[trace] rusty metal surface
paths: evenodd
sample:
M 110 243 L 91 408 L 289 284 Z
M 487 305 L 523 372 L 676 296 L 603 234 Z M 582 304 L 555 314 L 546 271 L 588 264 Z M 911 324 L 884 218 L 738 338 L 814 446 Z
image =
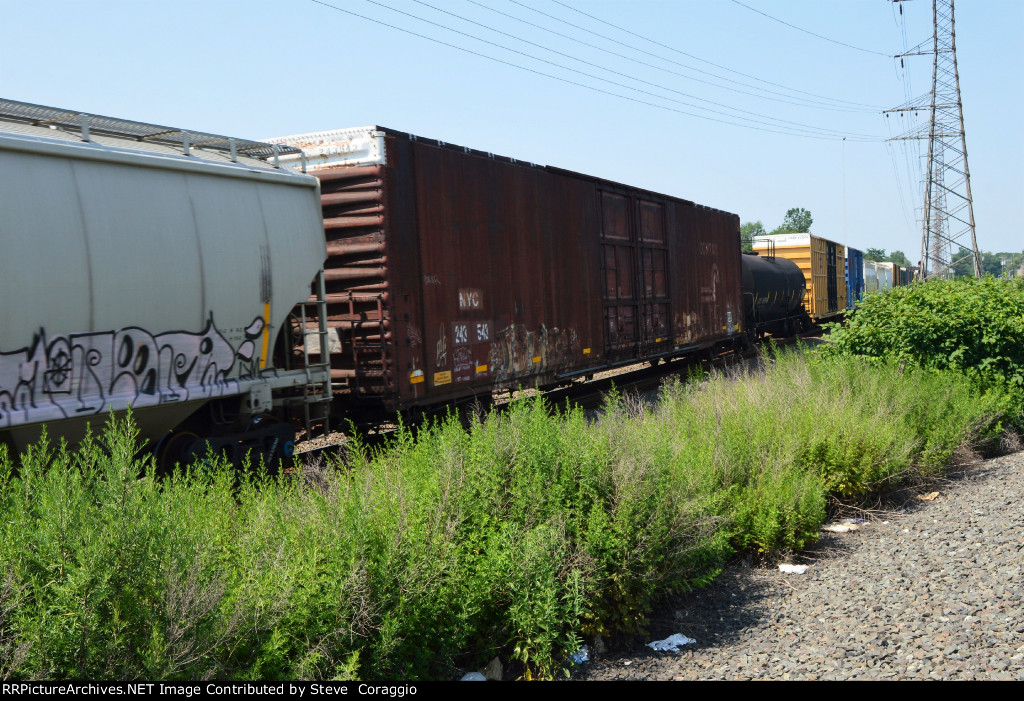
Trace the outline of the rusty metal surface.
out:
M 386 222 L 383 166 L 341 168 L 319 172 L 325 233 L 328 255 L 324 271 L 326 293 L 329 349 L 315 348 L 313 356 L 317 361 L 325 351 L 330 354 L 331 376 L 337 391 L 345 396 L 360 395 L 384 396 L 395 391 L 393 336 L 388 304 L 390 300 L 386 248 Z M 307 324 L 315 326 L 315 319 Z
M 741 331 L 739 217 L 678 199 L 556 169 L 540 167 L 387 131 L 386 164 L 320 170 L 328 259 L 326 270 L 332 375 L 339 401 L 375 403 L 389 411 L 489 394 L 495 388 L 548 385 L 631 361 L 672 356 L 730 341 Z

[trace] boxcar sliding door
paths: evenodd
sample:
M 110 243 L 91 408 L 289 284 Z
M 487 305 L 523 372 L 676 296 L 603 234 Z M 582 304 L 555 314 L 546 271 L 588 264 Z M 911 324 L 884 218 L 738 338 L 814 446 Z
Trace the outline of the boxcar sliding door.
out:
M 636 205 L 639 236 L 637 251 L 639 257 L 640 283 L 639 293 L 641 322 L 640 327 L 642 354 L 656 353 L 660 345 L 669 343 L 671 339 L 667 271 L 668 254 L 664 220 L 664 207 L 661 203 L 638 198 Z
M 664 207 L 662 203 L 608 191 L 601 191 L 602 222 L 601 241 L 604 282 L 603 299 L 606 355 L 613 360 L 616 355 L 631 355 L 641 357 L 656 351 L 658 346 L 671 342 L 667 271 L 668 253 L 666 236 Z
M 625 195 L 602 191 L 601 196 L 602 221 L 601 244 L 604 279 L 603 300 L 606 357 L 613 358 L 618 355 L 633 351 L 637 342 L 636 313 L 637 303 L 634 292 L 635 271 L 634 264 L 634 240 L 631 223 L 629 200 Z

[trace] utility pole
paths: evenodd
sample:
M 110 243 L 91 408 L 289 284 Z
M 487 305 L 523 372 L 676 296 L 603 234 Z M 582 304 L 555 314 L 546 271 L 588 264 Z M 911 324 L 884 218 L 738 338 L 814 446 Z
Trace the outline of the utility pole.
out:
M 927 132 L 907 133 L 892 140 L 928 140 L 928 152 L 925 178 L 921 252 L 921 278 L 949 277 L 955 265 L 968 258 L 972 259 L 974 276 L 981 277 L 981 262 L 977 245 L 955 43 L 954 0 L 932 0 L 933 14 L 933 36 L 929 50 L 925 41 L 906 53 L 896 55 L 902 62 L 905 57 L 928 55 L 933 57 L 932 89 L 929 94 L 885 113 L 929 111 L 930 117 Z M 961 247 L 965 249 L 969 233 L 969 254 L 955 259 Z M 900 14 L 904 0 L 892 0 L 900 5 Z

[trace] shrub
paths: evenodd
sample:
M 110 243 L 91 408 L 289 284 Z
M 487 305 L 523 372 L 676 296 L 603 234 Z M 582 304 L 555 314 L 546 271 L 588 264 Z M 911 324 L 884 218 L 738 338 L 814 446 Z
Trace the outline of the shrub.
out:
M 108 424 L 101 443 L 89 438 L 75 451 L 42 441 L 21 457 L 18 471 L 0 448 L 0 673 L 19 678 L 443 679 L 499 654 L 519 660 L 523 677 L 554 677 L 587 635 L 641 631 L 662 596 L 708 583 L 737 547 L 770 551 L 802 547 L 816 538 L 828 493 L 854 496 L 881 487 L 916 465 L 939 470 L 957 446 L 995 433 L 1009 403 L 1001 385 L 982 392 L 963 375 L 852 356 L 783 353 L 761 370 L 666 385 L 657 407 L 612 395 L 595 423 L 578 408 L 555 415 L 541 399 L 520 401 L 463 429 L 455 416 L 424 427 L 415 436 L 405 427 L 383 448 L 371 452 L 355 440 L 347 465 L 306 465 L 294 474 L 237 473 L 215 460 L 156 481 L 150 463 L 136 460 L 137 432 L 130 420 Z
M 987 277 L 982 279 L 958 278 L 951 280 L 934 280 L 895 288 L 884 294 L 868 295 L 849 316 L 846 325 L 832 325 L 829 337 L 831 342 L 823 352 L 877 358 L 890 358 L 927 368 L 960 371 L 986 387 L 1006 383 L 1020 394 L 1024 387 L 1024 279 L 1000 280 Z

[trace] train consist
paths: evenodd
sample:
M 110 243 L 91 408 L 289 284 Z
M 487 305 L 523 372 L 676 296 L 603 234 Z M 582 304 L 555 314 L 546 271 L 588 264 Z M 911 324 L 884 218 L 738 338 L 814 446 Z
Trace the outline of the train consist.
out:
M 741 255 L 738 216 L 675 197 L 373 126 L 254 142 L 0 100 L 0 293 L 7 302 L 0 310 L 0 438 L 20 449 L 40 435 L 41 425 L 74 441 L 89 420 L 130 407 L 163 463 L 174 463 L 210 446 L 237 457 L 251 448 L 270 458 L 287 456 L 296 425 L 326 425 L 328 411 L 358 418 L 378 418 L 491 396 L 494 389 L 562 386 L 614 367 L 695 355 L 709 356 L 746 345 L 763 333 L 791 334 L 846 308 L 845 267 L 835 243 L 810 237 L 811 258 L 824 249 L 825 276 L 796 259 L 797 242 L 765 241 L 762 255 Z

